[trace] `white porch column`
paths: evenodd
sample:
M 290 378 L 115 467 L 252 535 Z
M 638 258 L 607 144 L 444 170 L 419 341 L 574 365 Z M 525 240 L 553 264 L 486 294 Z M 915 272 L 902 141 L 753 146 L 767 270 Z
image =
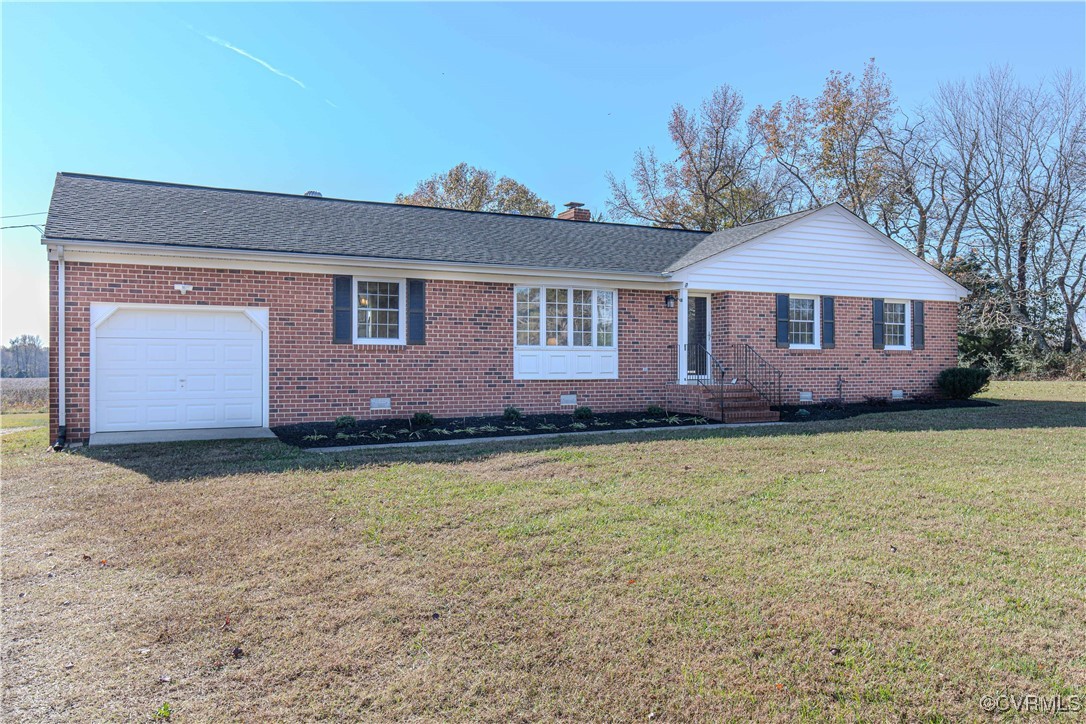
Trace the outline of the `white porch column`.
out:
M 678 373 L 677 378 L 680 384 L 686 384 L 688 367 L 686 359 L 686 350 L 688 331 L 688 295 L 687 286 L 685 282 L 678 291 L 678 302 L 677 307 L 678 319 L 677 369 Z

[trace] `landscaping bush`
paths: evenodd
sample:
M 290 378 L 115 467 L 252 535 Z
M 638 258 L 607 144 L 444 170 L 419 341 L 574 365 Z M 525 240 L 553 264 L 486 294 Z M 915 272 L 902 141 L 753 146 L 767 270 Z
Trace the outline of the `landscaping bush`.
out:
M 434 416 L 430 413 L 426 412 L 415 412 L 411 421 L 413 426 L 424 427 L 432 426 L 435 422 Z
M 516 421 L 522 419 L 524 416 L 522 411 L 518 408 L 514 406 L 506 406 L 503 412 L 503 419 L 510 421 Z
M 646 408 L 646 414 L 652 417 L 662 417 L 666 415 L 666 411 L 660 406 L 656 405 L 651 405 Z
M 955 399 L 967 399 L 986 388 L 991 374 L 989 370 L 982 368 L 957 367 L 944 370 L 937 377 L 937 383 L 942 392 L 948 397 Z
M 349 415 L 346 415 L 335 418 L 334 424 L 336 428 L 347 428 L 356 426 L 357 422 L 356 417 Z
M 574 419 L 581 420 L 589 420 L 593 418 L 594 414 L 590 407 L 584 406 L 575 408 L 573 415 Z

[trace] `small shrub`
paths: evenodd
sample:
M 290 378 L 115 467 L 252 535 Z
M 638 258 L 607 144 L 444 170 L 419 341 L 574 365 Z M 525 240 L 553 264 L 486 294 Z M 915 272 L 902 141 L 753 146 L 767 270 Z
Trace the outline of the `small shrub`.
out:
M 336 428 L 347 428 L 356 426 L 357 422 L 356 417 L 349 415 L 346 415 L 335 418 L 334 424 Z
M 579 406 L 573 412 L 573 417 L 577 420 L 589 420 L 593 418 L 594 414 L 590 407 L 584 406 Z
M 651 405 L 646 408 L 646 414 L 652 417 L 662 417 L 666 416 L 666 411 L 661 406 L 655 405 Z
M 503 419 L 510 421 L 517 421 L 523 418 L 524 416 L 523 412 L 518 408 L 514 406 L 508 406 L 504 408 L 503 415 Z
M 937 384 L 944 394 L 953 399 L 967 399 L 986 388 L 991 375 L 989 370 L 982 368 L 957 367 L 944 370 L 940 373 L 937 379 Z
M 167 720 L 171 718 L 173 712 L 169 702 L 165 702 L 155 711 L 154 718 Z
M 890 400 L 886 397 L 872 396 L 866 396 L 865 394 L 864 399 L 867 404 L 873 406 L 885 406 L 889 405 Z
M 528 428 L 521 425 L 510 425 L 505 428 L 506 431 L 519 432 L 528 432 L 529 430 Z
M 841 398 L 828 398 L 821 401 L 820 405 L 823 409 L 830 410 L 841 410 L 845 409 L 845 401 Z
M 796 410 L 795 416 L 799 418 L 806 418 L 811 415 L 810 411 L 804 408 Z
M 416 412 L 412 417 L 412 426 L 425 427 L 431 426 L 434 424 L 435 420 L 432 414 L 427 412 Z
M 569 425 L 569 429 L 576 430 L 583 430 L 587 428 L 586 424 L 582 422 L 573 422 Z

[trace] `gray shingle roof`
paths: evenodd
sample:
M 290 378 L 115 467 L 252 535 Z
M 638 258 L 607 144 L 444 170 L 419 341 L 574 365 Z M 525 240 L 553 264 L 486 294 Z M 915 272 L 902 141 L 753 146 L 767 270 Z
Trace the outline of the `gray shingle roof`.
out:
M 659 274 L 688 265 L 794 220 L 796 215 L 713 233 L 454 210 L 192 186 L 66 173 L 57 176 L 45 231 L 47 239 L 138 243 L 203 248 L 358 256 L 373 258 L 572 270 Z

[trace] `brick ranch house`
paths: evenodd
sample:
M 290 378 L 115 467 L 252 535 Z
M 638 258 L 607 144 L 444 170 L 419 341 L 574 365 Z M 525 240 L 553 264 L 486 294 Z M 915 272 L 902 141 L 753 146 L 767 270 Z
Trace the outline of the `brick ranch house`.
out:
M 837 204 L 712 233 L 593 222 L 578 204 L 553 219 L 322 198 L 319 194 L 294 195 L 231 190 L 63 173 L 57 176 L 44 235 L 50 266 L 51 432 L 68 443 L 106 442 L 113 433 L 197 431 L 223 436 L 348 414 L 363 417 L 494 415 L 513 404 L 528 413 L 571 411 L 576 404 L 602 411 L 642 410 L 650 404 L 731 421 L 777 419 L 770 404 L 932 393 L 937 372 L 956 364 L 956 306 L 967 290 Z

